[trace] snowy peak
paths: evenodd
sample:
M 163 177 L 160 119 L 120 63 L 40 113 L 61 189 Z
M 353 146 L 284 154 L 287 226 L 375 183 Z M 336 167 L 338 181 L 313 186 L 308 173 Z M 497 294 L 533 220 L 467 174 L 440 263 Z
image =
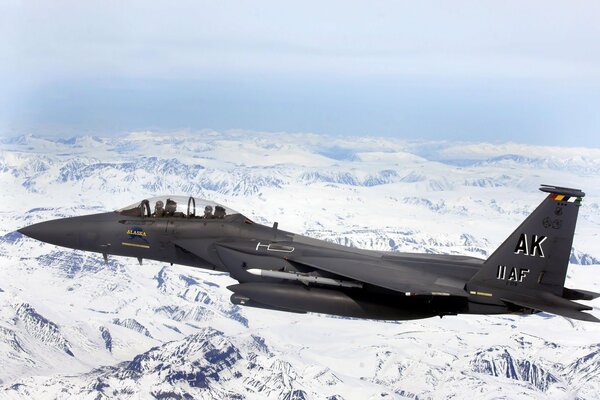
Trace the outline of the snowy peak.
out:
M 21 303 L 16 308 L 15 317 L 14 321 L 15 325 L 23 324 L 25 331 L 32 337 L 44 344 L 55 348 L 62 351 L 72 357 L 74 356 L 69 343 L 60 332 L 60 328 L 54 322 L 50 321 L 41 315 L 32 307 L 26 303 Z

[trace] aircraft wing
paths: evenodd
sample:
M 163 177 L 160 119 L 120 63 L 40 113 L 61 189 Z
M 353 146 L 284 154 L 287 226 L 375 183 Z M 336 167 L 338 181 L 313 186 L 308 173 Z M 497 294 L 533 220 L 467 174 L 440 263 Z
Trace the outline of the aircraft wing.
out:
M 278 246 L 284 248 L 294 248 L 294 252 L 286 253 L 256 242 L 243 241 L 239 242 L 225 242 L 215 243 L 220 258 L 229 267 L 231 276 L 237 279 L 242 272 L 239 267 L 243 262 L 250 268 L 260 267 L 264 269 L 265 265 L 254 265 L 251 260 L 254 255 L 270 255 L 293 265 L 300 271 L 320 270 L 341 277 L 399 292 L 412 296 L 423 295 L 432 296 L 452 296 L 469 297 L 463 287 L 464 282 L 443 282 L 438 277 L 426 273 L 421 270 L 402 266 L 377 257 L 324 248 L 317 248 L 293 242 L 278 242 Z M 264 262 L 263 258 L 256 262 Z
M 501 298 L 502 301 L 521 307 L 523 307 L 554 314 L 574 319 L 595 322 L 600 322 L 600 320 L 593 315 L 581 312 L 585 310 L 592 310 L 592 307 L 580 304 L 549 293 L 545 293 L 537 298 L 523 298 L 517 299 Z
M 440 284 L 435 282 L 437 278 L 409 268 L 404 268 L 384 262 L 375 261 L 319 257 L 300 257 L 298 258 L 285 258 L 290 263 L 324 271 L 365 283 L 414 296 L 418 295 L 451 296 L 467 297 L 467 293 L 461 288 Z

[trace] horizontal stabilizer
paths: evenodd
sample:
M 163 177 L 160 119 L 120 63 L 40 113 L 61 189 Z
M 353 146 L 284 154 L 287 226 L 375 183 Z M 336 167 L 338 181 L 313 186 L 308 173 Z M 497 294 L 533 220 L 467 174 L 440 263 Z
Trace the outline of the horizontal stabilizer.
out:
M 600 297 L 600 293 L 593 292 L 585 290 L 579 289 L 570 289 L 565 287 L 563 290 L 563 298 L 570 300 L 592 300 L 596 298 Z
M 591 307 L 577 303 L 552 295 L 547 295 L 541 298 L 531 299 L 510 299 L 502 298 L 501 300 L 507 303 L 518 306 L 554 314 L 569 318 L 592 322 L 600 322 L 600 320 L 593 315 L 582 312 L 584 310 L 591 310 Z

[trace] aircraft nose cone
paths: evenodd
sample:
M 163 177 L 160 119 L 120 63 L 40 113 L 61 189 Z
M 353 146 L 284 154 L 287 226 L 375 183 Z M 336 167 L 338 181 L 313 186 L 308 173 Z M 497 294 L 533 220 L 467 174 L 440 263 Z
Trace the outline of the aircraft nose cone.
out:
M 37 240 L 46 241 L 44 239 L 47 234 L 47 229 L 43 225 L 46 223 L 38 223 L 18 229 L 18 232 L 29 237 L 33 238 Z
M 66 247 L 76 247 L 78 243 L 78 238 L 76 228 L 65 220 L 54 220 L 35 224 L 19 229 L 18 232 L 37 240 L 44 242 Z

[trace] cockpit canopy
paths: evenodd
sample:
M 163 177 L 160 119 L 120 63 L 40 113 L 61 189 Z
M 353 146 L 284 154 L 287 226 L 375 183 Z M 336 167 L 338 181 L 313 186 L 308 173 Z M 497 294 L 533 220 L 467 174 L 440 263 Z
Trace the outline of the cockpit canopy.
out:
M 140 217 L 152 217 L 156 218 L 167 217 L 192 218 L 217 219 L 222 219 L 229 215 L 240 214 L 229 208 L 212 201 L 203 199 L 195 199 L 194 197 L 178 196 L 156 196 L 158 197 L 149 198 L 117 210 L 121 215 Z

